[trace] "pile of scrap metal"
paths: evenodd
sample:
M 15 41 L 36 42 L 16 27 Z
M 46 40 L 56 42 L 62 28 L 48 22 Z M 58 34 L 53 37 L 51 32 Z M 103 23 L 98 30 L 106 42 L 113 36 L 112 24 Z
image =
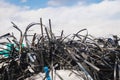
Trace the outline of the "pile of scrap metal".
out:
M 88 34 L 88 33 L 87 29 L 83 29 L 72 35 L 65 36 L 62 31 L 60 35 L 61 36 L 55 36 L 55 35 L 52 30 L 51 24 L 51 20 L 49 20 L 49 28 L 44 25 L 43 26 L 42 19 L 40 19 L 40 23 L 32 23 L 28 25 L 24 33 L 12 22 L 14 28 L 20 32 L 20 40 L 16 40 L 18 39 L 12 34 L 8 33 L 4 35 L 0 36 L 1 41 L 4 37 L 8 42 L 0 42 L 0 80 L 22 80 L 27 79 L 29 80 L 31 76 L 35 76 L 34 75 L 43 73 L 43 74 L 39 80 L 67 80 L 65 79 L 74 80 L 120 80 L 120 52 L 119 37 L 115 35 L 114 34 L 112 38 L 95 38 Z M 32 40 L 30 41 L 28 32 L 30 28 L 34 26 L 34 25 L 38 25 L 41 29 L 41 34 L 36 33 L 32 35 Z M 72 73 L 73 74 L 77 76 L 75 77 L 82 77 L 80 78 L 75 79 L 65 78 L 65 74 L 64 77 L 60 75 L 59 71 L 67 71 L 67 70 L 72 72 L 66 76 L 66 77 L 70 77 Z M 86 34 L 82 36 L 81 32 L 86 32 Z M 59 79 L 54 79 L 55 74 Z M 25 45 L 23 44 L 24 40 L 26 42 Z M 2 47 L 2 46 L 6 46 L 7 47 Z

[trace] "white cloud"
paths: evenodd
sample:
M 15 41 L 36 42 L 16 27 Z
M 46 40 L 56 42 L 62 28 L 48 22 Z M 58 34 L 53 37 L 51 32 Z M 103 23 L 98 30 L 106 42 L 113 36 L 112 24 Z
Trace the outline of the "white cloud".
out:
M 72 4 L 79 1 L 83 1 L 81 0 L 49 0 L 47 4 L 50 6 L 58 6 L 67 4 L 72 3 Z
M 19 0 L 23 3 L 27 2 L 27 0 Z
M 99 36 L 111 34 L 118 34 L 120 33 L 119 29 L 120 31 L 120 2 L 119 0 L 111 1 L 106 0 L 100 3 L 89 5 L 83 5 L 79 4 L 74 6 L 68 7 L 56 7 L 58 8 L 52 7 L 42 8 L 35 10 L 25 10 L 21 8 L 4 2 L 0 2 L 1 5 L 0 10 L 0 31 L 0 35 L 9 31 L 15 31 L 11 26 L 10 21 L 12 21 L 19 25 L 22 30 L 24 30 L 25 26 L 31 22 L 39 22 L 39 18 L 42 17 L 43 19 L 43 21 L 46 25 L 48 22 L 49 17 L 51 20 L 52 18 L 52 23 L 53 29 L 56 34 L 60 34 L 60 31 L 63 30 L 65 31 L 65 34 L 69 34 L 74 33 L 80 30 L 80 29 L 87 28 L 90 34 L 97 36 Z M 40 31 L 39 29 L 38 31 Z

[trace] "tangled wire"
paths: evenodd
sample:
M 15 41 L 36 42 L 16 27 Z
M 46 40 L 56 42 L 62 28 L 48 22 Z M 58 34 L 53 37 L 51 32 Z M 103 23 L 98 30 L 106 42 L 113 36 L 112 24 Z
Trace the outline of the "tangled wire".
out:
M 74 73 L 75 73 L 79 76 L 80 74 L 73 71 L 82 71 L 84 74 L 83 79 L 86 80 L 120 80 L 120 47 L 119 42 L 120 38 L 114 34 L 112 38 L 95 38 L 88 34 L 88 33 L 87 29 L 83 29 L 74 34 L 70 38 L 69 34 L 68 36 L 64 36 L 64 32 L 62 31 L 60 35 L 61 36 L 55 36 L 55 35 L 52 30 L 51 24 L 51 20 L 49 20 L 49 28 L 42 24 L 42 19 L 40 19 L 40 23 L 32 23 L 27 26 L 25 31 L 24 33 L 19 29 L 17 25 L 16 25 L 12 22 L 14 28 L 18 30 L 20 33 L 20 40 L 16 40 L 18 39 L 12 34 L 8 33 L 4 35 L 0 36 L 0 39 L 4 39 L 3 38 L 8 40 L 8 42 L 1 42 L 0 45 L 3 46 L 3 45 L 8 47 L 6 49 L 0 46 L 1 51 L 0 52 L 0 80 L 23 80 L 29 77 L 34 75 L 35 74 L 42 73 L 46 72 L 43 70 L 47 67 L 49 68 L 48 75 L 50 71 L 52 73 L 51 78 L 53 80 L 53 72 L 57 70 L 61 70 L 65 69 L 66 70 L 70 70 Z M 34 26 L 35 25 L 40 25 L 41 30 L 41 34 L 34 33 L 32 36 L 32 40 L 30 41 L 28 32 L 30 28 Z M 87 33 L 84 35 L 80 34 L 82 33 L 83 31 Z M 47 75 L 45 76 L 44 76 L 43 80 L 47 79 Z M 66 80 L 60 76 L 59 76 L 61 80 Z M 25 40 L 26 46 L 23 43 Z

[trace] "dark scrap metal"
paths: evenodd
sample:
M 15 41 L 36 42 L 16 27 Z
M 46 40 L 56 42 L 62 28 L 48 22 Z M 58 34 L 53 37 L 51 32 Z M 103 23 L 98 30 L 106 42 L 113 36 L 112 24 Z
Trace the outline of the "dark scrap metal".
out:
M 43 70 L 46 65 L 50 70 L 52 75 L 51 78 L 53 80 L 53 71 L 55 70 L 59 70 L 63 69 L 70 70 L 73 72 L 72 70 L 81 71 L 85 74 L 84 79 L 85 80 L 120 80 L 120 47 L 119 43 L 120 39 L 117 35 L 113 35 L 113 37 L 111 38 L 95 38 L 88 34 L 88 33 L 87 29 L 83 29 L 74 34 L 73 34 L 71 38 L 67 38 L 71 35 L 65 36 L 64 35 L 64 31 L 61 32 L 60 36 L 55 36 L 55 35 L 52 30 L 52 26 L 50 18 L 49 21 L 49 27 L 45 26 L 42 22 L 42 18 L 40 18 L 40 23 L 32 23 L 27 26 L 25 32 L 23 32 L 12 22 L 14 28 L 16 28 L 20 33 L 20 40 L 16 40 L 18 39 L 12 34 L 8 33 L 4 35 L 0 36 L 0 39 L 5 38 L 10 42 L 8 42 L 0 43 L 0 45 L 5 45 L 8 43 L 13 44 L 11 50 L 8 50 L 10 55 L 6 58 L 2 57 L 1 59 L 0 57 L 0 63 L 2 64 L 0 67 L 0 80 L 22 80 L 35 74 L 41 73 L 45 72 Z M 39 25 L 41 33 L 37 34 L 38 33 L 33 34 L 31 42 L 28 38 L 28 30 L 35 25 Z M 84 36 L 80 33 L 86 30 L 86 34 Z M 26 43 L 26 46 L 21 46 L 23 45 L 23 41 L 27 42 Z M 5 53 L 1 54 L 0 55 L 5 55 L 3 54 Z M 10 39 L 8 38 L 12 38 L 12 40 Z M 60 78 L 63 80 L 65 79 Z M 7 38 L 5 37 L 8 36 Z

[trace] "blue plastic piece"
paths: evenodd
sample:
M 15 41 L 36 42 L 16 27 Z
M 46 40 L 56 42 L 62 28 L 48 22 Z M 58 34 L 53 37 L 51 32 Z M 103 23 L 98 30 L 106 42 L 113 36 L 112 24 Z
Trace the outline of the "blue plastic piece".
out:
M 46 74 L 46 78 L 47 80 L 51 80 L 49 73 L 49 71 L 48 67 L 44 67 L 44 71 Z
M 0 51 L 0 55 L 3 55 L 5 58 L 9 58 L 10 56 L 10 51 L 12 51 L 12 50 L 15 45 L 16 44 L 8 43 L 6 45 L 7 47 L 8 48 Z M 26 47 L 25 46 L 25 44 L 22 44 L 22 48 Z M 16 48 L 17 51 L 19 51 L 19 48 Z
M 8 50 L 4 50 L 0 51 L 0 54 L 7 58 L 10 56 L 10 50 L 11 52 L 13 45 L 14 47 L 14 44 L 8 43 L 7 45 L 6 43 L 7 49 Z
M 108 41 L 113 45 L 115 45 L 115 43 L 113 39 L 109 38 L 108 37 Z

